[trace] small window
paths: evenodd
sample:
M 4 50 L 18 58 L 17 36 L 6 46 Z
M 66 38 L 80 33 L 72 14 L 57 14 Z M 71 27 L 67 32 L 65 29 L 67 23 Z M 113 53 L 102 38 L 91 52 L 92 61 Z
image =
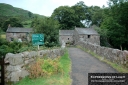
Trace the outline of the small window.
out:
M 68 39 L 69 41 L 69 38 Z
M 90 35 L 88 35 L 88 38 L 90 38 Z
M 11 41 L 15 40 L 13 39 L 15 38 L 11 38 Z

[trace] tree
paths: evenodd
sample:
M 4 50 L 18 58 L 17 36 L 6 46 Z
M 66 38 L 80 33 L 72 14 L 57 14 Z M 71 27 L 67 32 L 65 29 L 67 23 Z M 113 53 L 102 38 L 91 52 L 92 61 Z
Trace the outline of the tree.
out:
M 32 13 L 30 12 L 28 12 L 29 19 L 30 18 L 32 17 Z
M 60 29 L 73 29 L 73 26 L 75 26 L 75 20 L 74 22 L 75 18 L 75 14 L 74 16 L 75 12 L 75 11 L 68 6 L 61 6 L 57 8 L 56 8 L 53 13 L 52 16 L 52 18 L 59 21 L 60 25 Z
M 97 6 L 91 6 L 87 8 L 86 18 L 86 22 L 92 23 L 89 25 L 95 25 L 99 27 L 100 27 L 101 23 L 103 20 L 103 9 Z
M 59 26 L 58 21 L 54 20 L 50 18 L 46 18 L 42 19 L 37 18 L 34 20 L 36 20 L 33 26 L 33 27 L 35 31 L 35 33 L 43 33 L 44 35 L 45 42 L 45 46 L 51 47 L 57 45 L 58 43 L 58 36 L 59 28 L 58 30 Z
M 3 23 L 2 28 L 2 30 L 5 31 L 7 30 L 9 23 L 11 26 L 12 27 L 23 27 L 23 26 L 20 21 L 16 18 L 11 18 L 7 20 Z
M 121 2 L 119 3 L 115 3 L 109 7 L 109 10 L 105 17 L 105 18 L 102 24 L 101 25 L 101 29 L 108 29 L 108 33 L 109 39 L 110 44 L 115 48 L 122 49 L 128 49 L 128 28 L 127 30 L 128 26 L 128 21 L 127 23 L 128 17 L 128 11 L 127 13 L 128 6 L 128 2 Z
M 81 20 L 85 20 L 87 11 L 87 6 L 83 3 L 85 2 L 81 1 L 79 2 L 70 8 L 74 9 L 76 17 L 76 19 L 80 22 Z M 79 19 L 77 19 L 77 18 L 78 18 Z
M 79 1 L 78 3 L 71 7 L 75 12 L 74 16 L 75 14 L 75 20 L 76 24 L 75 22 L 76 25 L 74 26 L 81 27 L 85 27 L 83 23 L 83 20 L 84 22 L 86 18 L 87 20 L 87 15 L 86 17 L 87 11 L 87 7 L 84 3 L 83 1 Z
M 128 0 L 109 0 L 108 3 L 109 7 L 123 3 L 127 2 Z
M 86 7 L 82 1 L 80 2 L 75 5 L 71 7 L 67 6 L 61 6 L 55 9 L 53 13 L 52 14 L 52 18 L 59 21 L 60 25 L 60 29 L 74 29 L 75 26 L 80 27 L 85 27 L 82 23 L 83 20 L 85 20 L 86 16 L 85 17 Z

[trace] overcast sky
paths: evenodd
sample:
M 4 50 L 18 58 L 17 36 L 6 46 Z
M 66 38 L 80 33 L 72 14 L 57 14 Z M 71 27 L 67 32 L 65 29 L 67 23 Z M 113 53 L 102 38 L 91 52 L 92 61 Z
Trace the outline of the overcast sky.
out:
M 107 6 L 107 1 L 109 0 L 0 0 L 0 3 L 6 3 L 12 5 L 12 6 L 20 8 L 31 11 L 33 13 L 34 13 L 47 16 L 51 16 L 52 12 L 53 14 L 54 9 L 60 6 L 68 5 L 69 6 L 75 5 L 76 3 L 80 1 L 84 1 L 85 5 L 90 6 L 98 6 L 102 7 L 103 5 Z

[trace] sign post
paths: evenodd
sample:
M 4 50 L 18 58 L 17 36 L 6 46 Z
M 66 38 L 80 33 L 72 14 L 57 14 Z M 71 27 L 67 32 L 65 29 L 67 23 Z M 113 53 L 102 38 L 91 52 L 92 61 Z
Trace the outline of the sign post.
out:
M 44 43 L 44 35 L 42 34 L 32 34 L 32 44 L 38 46 L 38 51 L 39 49 L 39 45 L 43 45 Z
M 38 46 L 38 51 L 39 49 L 39 44 Z

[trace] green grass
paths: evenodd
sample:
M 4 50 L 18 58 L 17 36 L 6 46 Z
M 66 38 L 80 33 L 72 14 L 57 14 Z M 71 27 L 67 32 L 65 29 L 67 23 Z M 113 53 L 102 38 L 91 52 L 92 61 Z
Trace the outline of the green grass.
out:
M 31 24 L 32 20 L 25 20 L 27 21 L 23 21 L 22 23 L 25 28 L 31 28 Z
M 1 38 L 6 39 L 6 35 L 7 34 L 3 33 L 1 34 Z
M 105 58 L 103 59 L 104 58 L 98 55 L 93 52 L 91 52 L 91 51 L 86 49 L 79 46 L 76 46 L 79 48 L 90 54 L 98 59 L 103 62 L 107 63 L 108 64 L 119 72 L 122 73 L 128 73 L 128 68 L 127 68 L 122 65 L 120 65 L 116 63 L 112 62 Z
M 70 76 L 71 68 L 71 63 L 68 52 L 66 50 L 66 53 L 60 58 L 60 62 L 62 65 L 63 71 L 64 69 L 63 74 L 59 74 L 53 75 L 49 77 L 45 77 L 34 79 L 30 79 L 27 77 L 18 82 L 19 83 L 13 84 L 16 85 L 71 85 L 72 80 L 71 80 Z

